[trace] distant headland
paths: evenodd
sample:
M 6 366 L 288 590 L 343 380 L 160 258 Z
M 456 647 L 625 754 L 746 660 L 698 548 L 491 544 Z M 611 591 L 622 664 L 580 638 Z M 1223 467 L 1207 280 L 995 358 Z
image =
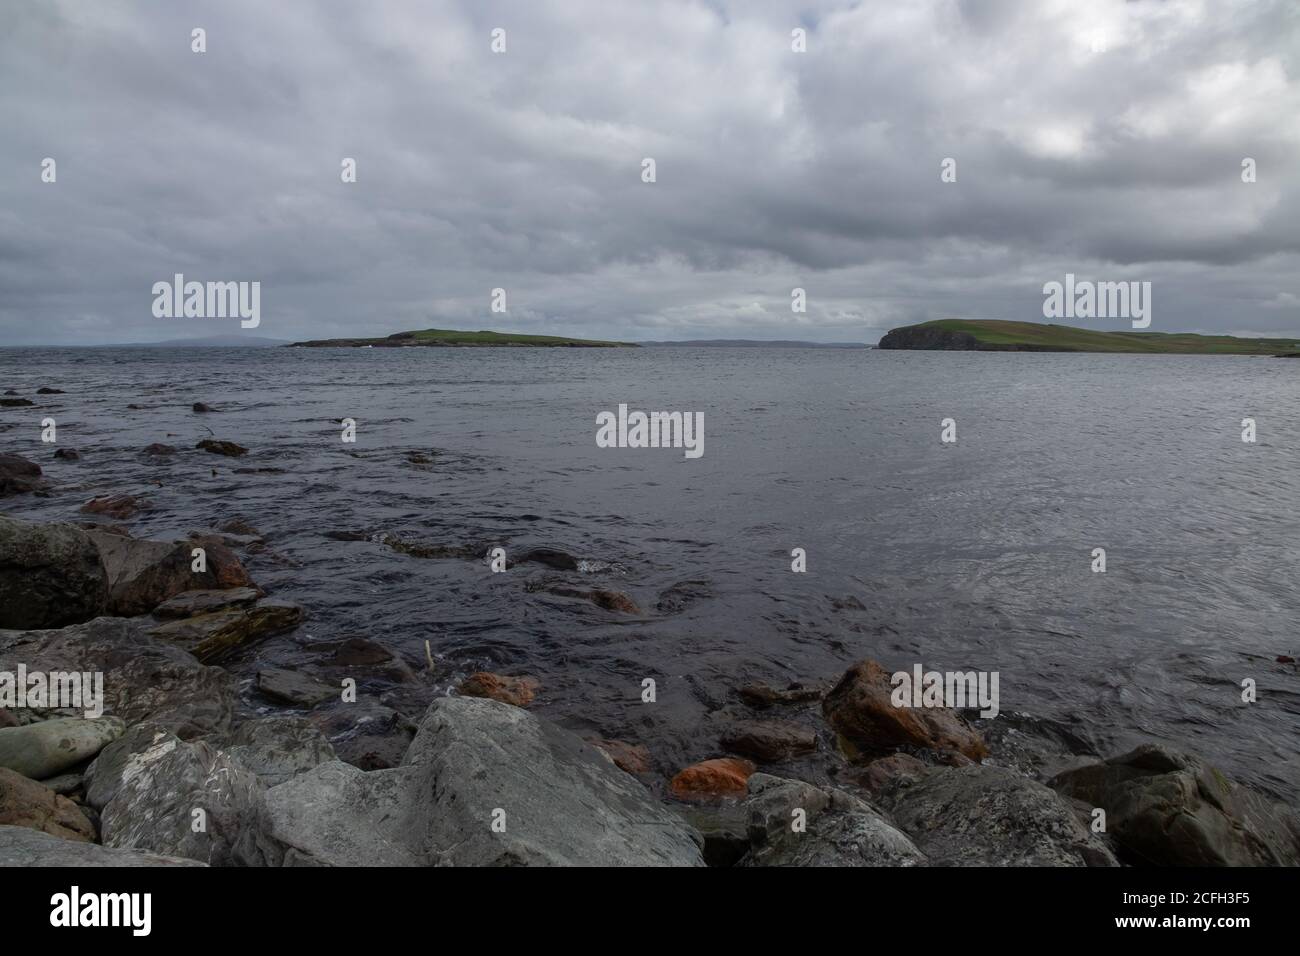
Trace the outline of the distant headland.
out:
M 1060 325 L 994 320 L 969 320 L 947 319 L 892 329 L 880 340 L 879 349 L 1006 351 L 1127 353 L 1276 355 L 1286 357 L 1300 357 L 1300 338 L 1248 338 L 1225 335 L 1209 335 L 1139 331 L 1100 331 Z
M 395 333 L 386 337 L 372 338 L 339 338 L 289 343 L 287 347 L 371 347 L 381 348 L 438 347 L 559 347 L 582 348 L 636 348 L 634 343 L 580 339 L 558 336 L 536 335 L 487 331 L 468 331 L 437 329 L 425 329 Z

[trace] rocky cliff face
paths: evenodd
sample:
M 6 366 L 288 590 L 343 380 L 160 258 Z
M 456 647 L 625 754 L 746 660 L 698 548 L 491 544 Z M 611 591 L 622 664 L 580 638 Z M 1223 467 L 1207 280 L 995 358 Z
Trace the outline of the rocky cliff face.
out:
M 983 347 L 974 336 L 968 333 L 930 326 L 912 326 L 891 330 L 880 341 L 878 347 L 882 349 L 964 350 L 979 350 Z

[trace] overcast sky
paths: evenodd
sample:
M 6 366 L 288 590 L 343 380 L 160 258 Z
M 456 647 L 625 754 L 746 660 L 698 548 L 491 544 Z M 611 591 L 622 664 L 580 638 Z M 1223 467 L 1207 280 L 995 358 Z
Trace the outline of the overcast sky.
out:
M 511 330 L 623 339 L 734 337 L 874 342 L 889 327 L 946 316 L 1042 321 L 1043 283 L 1065 277 L 1153 282 L 1152 329 L 1300 335 L 1300 4 L 1293 0 L 933 0 L 783 3 L 764 0 L 437 2 L 7 0 L 0 9 L 0 344 L 98 344 L 241 333 L 236 319 L 155 319 L 151 286 L 179 272 L 193 280 L 261 281 L 261 327 L 244 334 L 296 339 L 438 327 Z M 792 288 L 807 289 L 807 314 L 791 313 Z M 342 158 L 356 158 L 358 182 L 340 182 Z M 508 314 L 490 313 L 490 293 L 505 288 Z M 192 28 L 206 29 L 207 53 L 191 52 Z M 1242 158 L 1257 161 L 1257 183 L 1242 183 Z M 956 159 L 957 182 L 940 182 L 944 158 Z M 43 158 L 56 159 L 57 182 L 41 182 Z M 792 29 L 807 30 L 807 53 L 792 51 Z M 642 183 L 643 158 L 655 158 L 657 182 Z M 496 27 L 505 29 L 506 53 L 490 49 Z M 1127 329 L 1124 319 L 1073 323 Z

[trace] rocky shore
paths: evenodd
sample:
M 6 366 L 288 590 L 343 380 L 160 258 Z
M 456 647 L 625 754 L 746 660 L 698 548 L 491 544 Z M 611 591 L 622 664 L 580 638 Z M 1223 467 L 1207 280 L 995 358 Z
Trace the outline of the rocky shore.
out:
M 1015 713 L 984 721 L 961 711 L 893 707 L 887 670 L 871 659 L 785 688 L 753 683 L 719 690 L 733 703 L 711 758 L 664 774 L 652 758 L 653 742 L 577 734 L 530 711 L 539 686 L 531 676 L 478 672 L 445 689 L 426 671 L 360 636 L 317 641 L 311 647 L 320 665 L 308 671 L 266 666 L 242 681 L 223 666 L 272 636 L 297 634 L 310 611 L 268 593 L 247 573 L 243 557 L 268 547 L 254 525 L 236 518 L 176 541 L 135 539 L 122 525 L 142 504 L 129 496 L 107 496 L 69 507 L 69 522 L 38 524 L 0 515 L 0 693 L 19 673 L 101 675 L 103 712 L 0 697 L 0 865 L 423 866 L 435 865 L 914 866 L 1298 865 L 1300 824 L 1294 811 L 1235 783 L 1194 756 L 1154 743 L 1103 760 L 1069 733 Z M 539 585 L 614 613 L 641 613 L 626 594 L 574 586 L 562 577 L 579 559 L 540 548 L 510 560 L 549 568 Z M 0 496 L 55 493 L 35 462 L 0 454 Z M 816 759 L 817 779 L 801 771 Z

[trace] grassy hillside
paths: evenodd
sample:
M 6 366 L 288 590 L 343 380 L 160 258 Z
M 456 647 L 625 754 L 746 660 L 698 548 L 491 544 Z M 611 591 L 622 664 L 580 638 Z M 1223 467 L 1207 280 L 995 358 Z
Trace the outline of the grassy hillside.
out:
M 349 338 L 314 340 L 291 343 L 291 347 L 461 347 L 637 347 L 631 343 L 582 339 L 557 336 L 504 333 L 484 330 L 470 331 L 439 329 L 426 329 L 399 333 L 380 338 Z
M 1272 355 L 1300 350 L 1300 340 L 1285 338 L 1249 338 L 1141 331 L 1096 331 L 1061 325 L 993 320 L 965 320 L 952 319 L 934 321 L 892 330 L 881 342 L 883 348 L 933 348 L 993 350 L 1062 351 L 1125 353 L 1248 354 Z M 892 335 L 894 344 L 885 344 Z

